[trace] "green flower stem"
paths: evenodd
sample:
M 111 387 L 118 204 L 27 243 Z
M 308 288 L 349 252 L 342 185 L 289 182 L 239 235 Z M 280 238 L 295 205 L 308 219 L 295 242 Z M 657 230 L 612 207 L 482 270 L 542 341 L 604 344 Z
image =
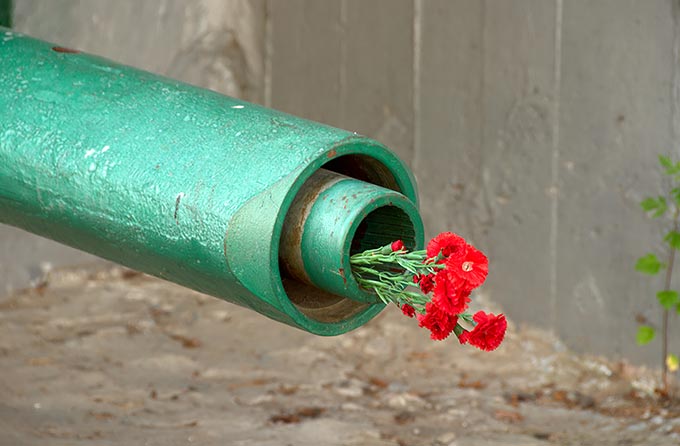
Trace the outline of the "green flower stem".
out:
M 385 303 L 394 303 L 398 305 L 408 304 L 414 307 L 418 312 L 423 313 L 425 305 L 429 302 L 429 298 L 419 293 L 406 290 L 413 285 L 413 277 L 420 274 L 431 274 L 445 267 L 434 262 L 424 263 L 428 256 L 425 250 L 409 252 L 405 250 L 393 252 L 388 244 L 386 247 L 369 250 L 353 255 L 350 260 L 352 271 L 359 285 L 364 288 L 374 291 L 379 298 Z
M 669 310 L 665 307 L 663 308 L 662 331 L 662 383 L 664 392 L 668 393 L 668 366 L 667 362 L 668 352 L 668 336 Z M 666 269 L 664 290 L 666 291 L 670 290 L 672 278 L 672 272 L 674 264 L 676 251 L 675 247 L 671 245 L 670 249 L 669 258 Z M 680 209 L 676 204 L 673 219 L 673 231 L 678 232 L 680 228 L 679 218 L 680 214 Z
M 473 319 L 473 317 L 471 314 L 467 313 L 461 313 L 459 316 L 459 318 L 470 324 L 474 325 L 472 326 L 476 325 L 476 323 Z
M 393 303 L 400 307 L 406 304 L 412 306 L 419 314 L 424 314 L 426 304 L 430 302 L 430 297 L 419 292 L 409 290 L 417 287 L 413 283 L 413 277 L 420 274 L 433 274 L 446 266 L 435 262 L 441 259 L 438 257 L 427 263 L 427 252 L 423 250 L 409 252 L 405 250 L 393 252 L 389 244 L 387 246 L 366 251 L 353 255 L 350 259 L 353 273 L 357 282 L 361 287 L 372 291 L 386 304 Z M 470 314 L 464 313 L 457 316 L 464 322 L 473 326 L 476 325 Z M 465 329 L 458 323 L 454 331 L 458 337 Z

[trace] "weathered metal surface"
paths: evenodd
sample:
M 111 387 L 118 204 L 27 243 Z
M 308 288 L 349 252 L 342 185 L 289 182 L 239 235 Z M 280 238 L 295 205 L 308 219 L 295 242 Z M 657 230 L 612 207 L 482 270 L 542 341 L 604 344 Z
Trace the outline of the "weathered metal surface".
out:
M 286 213 L 303 183 L 321 167 L 399 192 L 415 207 L 417 191 L 410 172 L 392 152 L 371 139 L 271 110 L 8 31 L 0 28 L 0 184 L 0 222 L 11 224 L 131 267 L 252 309 L 276 320 L 322 335 L 340 334 L 366 322 L 383 308 L 381 304 L 363 303 L 324 292 L 279 274 L 279 243 Z M 422 228 L 414 234 L 414 246 L 422 246 Z

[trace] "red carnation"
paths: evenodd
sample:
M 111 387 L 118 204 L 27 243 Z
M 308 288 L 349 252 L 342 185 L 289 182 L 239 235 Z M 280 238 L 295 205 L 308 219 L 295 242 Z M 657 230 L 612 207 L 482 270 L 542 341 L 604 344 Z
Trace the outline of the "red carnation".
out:
M 478 324 L 470 331 L 464 331 L 459 338 L 460 343 L 467 343 L 485 351 L 490 351 L 494 350 L 500 345 L 504 338 L 507 327 L 507 322 L 504 314 L 495 315 L 491 313 L 486 314 L 482 311 L 478 311 L 472 318 Z
M 433 303 L 430 302 L 426 304 L 426 312 L 424 315 L 418 314 L 417 318 L 419 322 L 419 326 L 429 329 L 431 332 L 431 339 L 436 340 L 442 340 L 449 336 L 457 324 L 458 317 L 450 315 L 443 311 Z
M 407 304 L 403 304 L 401 308 L 402 313 L 408 317 L 412 318 L 415 314 L 415 309 L 411 306 Z
M 393 252 L 399 251 L 403 249 L 404 249 L 404 244 L 402 240 L 398 240 L 391 243 L 391 248 Z
M 483 253 L 472 246 L 468 244 L 465 254 L 460 257 L 449 257 L 446 261 L 446 270 L 459 279 L 464 282 L 463 289 L 470 291 L 481 285 L 485 280 L 488 274 L 488 259 Z
M 414 283 L 418 283 L 423 294 L 429 294 L 433 290 L 434 286 L 434 277 L 435 277 L 433 273 L 429 274 L 425 274 L 415 275 L 413 279 Z
M 432 300 L 441 310 L 451 315 L 458 315 L 466 310 L 470 301 L 470 291 L 463 288 L 464 283 L 456 277 L 449 274 L 445 268 L 439 271 L 435 277 L 435 281 L 434 292 Z
M 462 257 L 465 253 L 467 245 L 466 241 L 461 237 L 450 232 L 444 232 L 431 239 L 427 246 L 426 253 L 428 258 L 436 257 L 441 253 L 444 258 L 448 258 L 450 257 L 455 258 Z

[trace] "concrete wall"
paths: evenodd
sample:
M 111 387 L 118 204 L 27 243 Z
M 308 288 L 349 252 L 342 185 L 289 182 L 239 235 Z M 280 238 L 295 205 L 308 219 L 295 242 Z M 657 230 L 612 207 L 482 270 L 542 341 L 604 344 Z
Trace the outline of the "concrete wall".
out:
M 642 197 L 659 192 L 661 180 L 655 165 L 657 153 L 677 154 L 680 141 L 680 34 L 678 1 L 666 0 L 330 0 L 136 1 L 16 0 L 15 26 L 18 30 L 306 117 L 373 136 L 390 146 L 414 169 L 420 186 L 425 221 L 430 235 L 446 229 L 462 233 L 484 249 L 491 258 L 491 275 L 484 290 L 515 319 L 552 328 L 576 349 L 652 362 L 659 356 L 657 350 L 634 345 L 635 317 L 639 313 L 657 323 L 660 319 L 652 294 L 662 284 L 632 272 L 636 257 L 651 249 L 663 253 L 659 225 L 643 216 L 637 204 Z M 0 280 L 12 283 L 45 258 L 59 260 L 60 252 L 43 241 L 0 228 L 0 265 L 11 263 L 4 248 L 20 242 L 29 254 L 10 269 L 0 269 Z M 69 254 L 61 262 L 72 263 L 87 259 Z M 671 340 L 680 339 L 677 317 Z

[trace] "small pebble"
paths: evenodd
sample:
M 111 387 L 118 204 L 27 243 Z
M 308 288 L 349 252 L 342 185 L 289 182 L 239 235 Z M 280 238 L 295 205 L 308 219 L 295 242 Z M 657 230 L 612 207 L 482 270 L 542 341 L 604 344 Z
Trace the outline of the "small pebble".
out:
M 360 381 L 354 380 L 347 380 L 341 382 L 338 386 L 334 388 L 334 392 L 342 396 L 353 398 L 355 397 L 359 397 L 363 395 L 363 389 Z
M 657 416 L 652 417 L 649 421 L 653 424 L 659 425 L 664 423 L 665 419 L 661 416 L 657 415 Z
M 627 430 L 630 431 L 636 432 L 645 430 L 647 428 L 647 424 L 645 423 L 637 423 L 627 427 Z
M 365 410 L 365 408 L 357 404 L 349 402 L 350 403 L 344 403 L 341 405 L 341 409 L 345 411 L 361 411 Z
M 436 440 L 439 444 L 444 445 L 450 446 L 453 441 L 455 440 L 456 436 L 456 434 L 452 432 L 449 432 L 442 434 L 437 437 Z
M 415 395 L 408 393 L 402 393 L 398 394 L 387 395 L 387 405 L 392 408 L 401 408 L 408 407 L 410 408 L 423 407 L 427 405 L 427 402 L 421 398 Z

